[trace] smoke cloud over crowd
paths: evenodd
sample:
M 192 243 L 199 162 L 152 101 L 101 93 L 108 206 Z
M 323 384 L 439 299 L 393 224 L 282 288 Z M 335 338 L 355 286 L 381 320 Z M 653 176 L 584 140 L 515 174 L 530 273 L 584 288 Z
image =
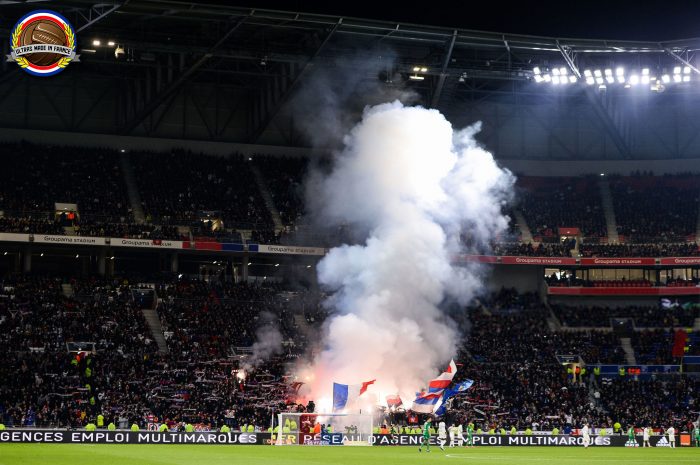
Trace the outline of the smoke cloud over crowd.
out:
M 329 225 L 347 224 L 366 233 L 366 239 L 359 244 L 336 247 L 327 254 L 318 266 L 319 283 L 332 294 L 327 304 L 332 312 L 326 323 L 320 350 L 305 371 L 313 374 L 309 395 L 316 399 L 330 395 L 333 382 L 353 384 L 376 378 L 375 392 L 384 395 L 399 393 L 406 402 L 455 355 L 459 336 L 456 326 L 440 309 L 448 302 L 467 303 L 482 287 L 482 270 L 474 265 L 455 265 L 452 258 L 464 248 L 460 237 L 468 236 L 470 245 L 483 245 L 507 228 L 508 219 L 502 215 L 502 204 L 508 199 L 514 180 L 510 173 L 498 167 L 491 154 L 478 146 L 474 140 L 479 124 L 458 131 L 436 110 L 405 106 L 398 101 L 366 108 L 362 119 L 344 139 L 344 148 L 335 156 L 333 169 L 310 189 L 310 197 L 321 200 L 311 203 L 316 218 Z

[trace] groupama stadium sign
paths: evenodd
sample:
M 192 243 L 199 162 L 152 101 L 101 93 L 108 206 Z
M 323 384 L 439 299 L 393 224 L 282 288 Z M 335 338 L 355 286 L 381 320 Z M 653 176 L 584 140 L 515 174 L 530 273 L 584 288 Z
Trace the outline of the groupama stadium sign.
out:
M 167 432 L 95 431 L 44 430 L 11 429 L 0 432 L 0 443 L 62 443 L 85 444 L 154 444 L 175 445 L 179 444 L 202 445 L 268 445 L 276 443 L 277 438 L 270 433 L 202 432 Z M 474 435 L 474 445 L 479 446 L 582 446 L 583 440 L 582 436 L 562 435 L 487 435 Z M 291 445 L 318 444 L 341 445 L 347 442 L 356 442 L 361 439 L 352 435 L 336 434 L 313 435 L 300 433 L 283 435 L 283 443 Z M 378 446 L 416 446 L 420 444 L 421 435 L 374 435 L 371 439 L 372 444 Z M 628 447 L 634 445 L 627 442 L 627 436 L 613 435 L 609 436 L 592 436 L 592 445 L 604 447 Z M 662 447 L 668 445 L 663 436 L 651 436 L 651 447 Z M 690 445 L 690 436 L 680 434 L 680 445 Z M 643 439 L 639 435 L 636 439 L 637 445 L 641 445 Z M 436 437 L 432 437 L 431 444 L 436 444 Z

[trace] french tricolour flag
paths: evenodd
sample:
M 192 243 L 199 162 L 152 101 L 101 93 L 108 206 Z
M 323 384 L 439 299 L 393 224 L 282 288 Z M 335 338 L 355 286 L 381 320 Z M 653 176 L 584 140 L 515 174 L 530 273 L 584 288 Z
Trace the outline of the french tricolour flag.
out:
M 440 400 L 444 391 L 451 383 L 456 373 L 457 369 L 455 362 L 452 359 L 447 369 L 439 376 L 428 383 L 428 392 L 417 393 L 416 399 L 414 401 L 411 410 L 421 413 L 432 413 Z
M 335 383 L 333 383 L 333 412 L 343 411 L 347 406 L 352 407 L 362 394 L 366 392 L 369 386 L 375 383 L 376 379 L 367 381 L 360 384 L 350 385 Z

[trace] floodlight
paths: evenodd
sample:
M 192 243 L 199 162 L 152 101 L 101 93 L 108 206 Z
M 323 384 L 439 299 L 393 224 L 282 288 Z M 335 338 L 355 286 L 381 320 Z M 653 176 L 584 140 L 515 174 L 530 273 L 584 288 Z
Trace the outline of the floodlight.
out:
M 576 83 L 577 81 L 577 77 L 572 75 L 573 76 L 569 76 L 569 82 L 572 83 Z
M 544 77 L 544 81 L 547 82 L 551 82 L 552 79 L 550 75 L 549 74 L 545 74 Z
M 625 77 L 622 75 L 618 75 L 617 77 L 618 83 L 624 83 L 625 81 Z
M 649 74 L 649 68 L 643 68 L 642 71 L 641 70 L 643 76 L 648 76 Z
M 592 77 L 587 77 L 586 79 L 586 83 L 589 85 L 593 85 L 595 82 L 594 78 Z
M 535 75 L 537 75 L 541 74 L 541 71 L 539 67 L 535 67 L 534 69 L 533 67 L 533 71 Z
M 600 85 L 601 85 L 605 82 L 604 81 L 602 77 L 597 77 L 596 79 L 596 83 Z
M 623 76 L 624 74 L 624 68 L 620 67 L 619 66 L 616 70 L 616 75 L 619 76 Z
M 691 70 L 692 69 L 688 66 L 685 66 L 683 69 L 683 73 L 686 74 L 690 74 Z
M 677 67 L 674 67 L 673 73 L 676 74 L 680 74 L 681 72 L 681 67 L 679 66 L 675 66 Z
M 614 83 L 615 79 L 614 80 L 613 76 L 606 76 L 606 79 L 607 83 L 611 84 Z
M 664 74 L 662 77 L 662 81 L 665 83 L 669 83 L 670 81 L 670 76 L 668 74 Z
M 558 84 L 560 83 L 560 79 L 558 75 L 556 75 L 552 77 L 552 80 L 553 84 Z
M 601 70 L 595 70 L 594 73 L 595 77 L 601 77 L 602 75 L 602 74 Z
M 563 67 L 561 67 L 560 70 L 560 74 L 563 75 L 567 75 L 568 71 L 567 68 Z
M 690 75 L 686 75 L 684 76 L 683 77 L 683 82 L 690 82 Z
M 630 78 L 630 84 L 633 85 L 637 85 L 639 82 L 639 76 L 637 75 L 632 75 Z
M 541 76 L 542 75 L 537 74 L 534 76 L 535 82 L 540 83 L 545 79 Z
M 553 70 L 552 68 L 552 74 L 555 76 L 559 76 L 560 74 L 560 70 L 558 68 L 554 68 Z
M 586 69 L 584 72 L 584 76 L 587 77 L 591 77 L 592 75 L 592 74 L 591 70 Z
M 612 70 L 610 69 L 605 69 L 605 75 L 608 76 L 612 76 Z
M 679 83 L 681 82 L 681 75 L 679 74 L 674 74 L 673 78 L 674 82 Z
M 642 84 L 649 84 L 650 80 L 649 76 L 647 75 L 643 75 L 641 79 Z

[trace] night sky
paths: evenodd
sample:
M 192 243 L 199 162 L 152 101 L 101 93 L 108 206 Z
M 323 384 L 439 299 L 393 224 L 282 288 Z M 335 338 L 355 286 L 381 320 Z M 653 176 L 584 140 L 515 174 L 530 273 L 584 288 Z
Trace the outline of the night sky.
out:
M 351 2 L 344 0 L 323 2 L 298 0 L 275 1 L 257 0 L 239 0 L 233 3 L 242 6 L 348 16 L 392 21 L 510 33 L 580 38 L 615 39 L 659 41 L 700 37 L 700 1 L 619 1 L 600 2 L 575 0 L 547 1 L 528 0 L 512 2 L 488 0 L 483 3 L 465 0 L 441 1 L 431 0 L 391 2 L 395 5 L 424 5 L 420 7 L 395 6 L 377 2 L 371 7 L 359 2 Z

